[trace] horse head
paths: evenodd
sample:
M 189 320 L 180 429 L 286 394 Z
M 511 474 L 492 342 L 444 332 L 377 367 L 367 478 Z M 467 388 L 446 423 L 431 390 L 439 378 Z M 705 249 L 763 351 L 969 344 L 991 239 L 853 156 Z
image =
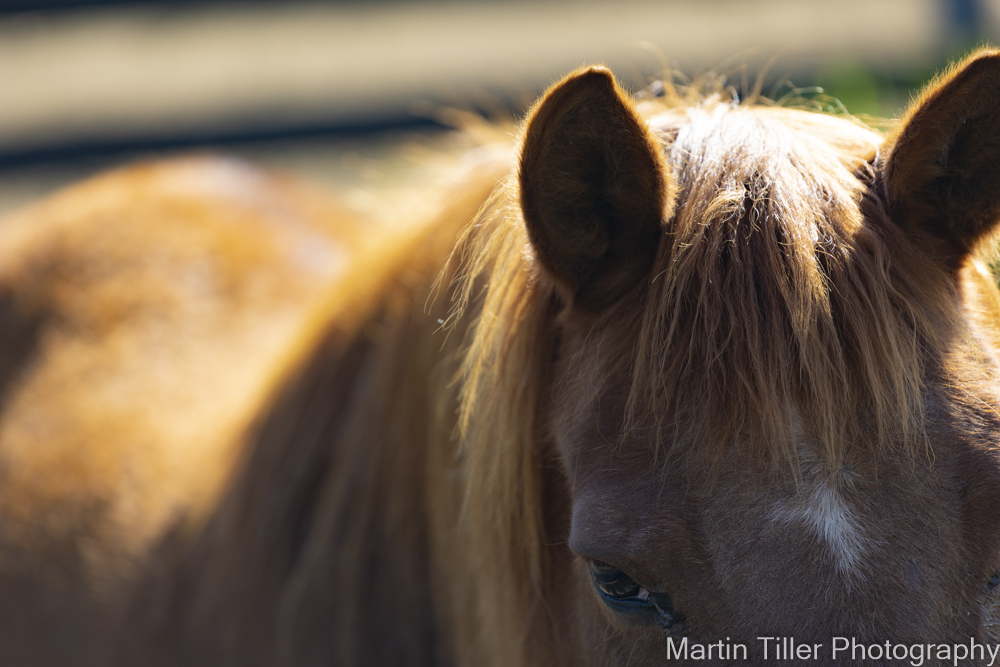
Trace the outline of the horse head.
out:
M 981 51 L 944 74 L 925 91 L 887 139 L 852 119 L 769 105 L 740 105 L 718 94 L 691 100 L 633 101 L 603 67 L 578 70 L 553 86 L 529 113 L 522 139 L 516 184 L 509 185 L 527 242 L 514 244 L 525 265 L 519 296 L 487 296 L 484 309 L 496 322 L 532 321 L 546 342 L 542 350 L 522 355 L 516 341 L 499 350 L 482 324 L 470 354 L 481 361 L 492 348 L 496 368 L 466 365 L 465 411 L 483 410 L 483 386 L 514 385 L 536 361 L 538 390 L 518 397 L 533 417 L 519 450 L 533 465 L 520 495 L 495 500 L 488 516 L 473 496 L 469 511 L 500 529 L 498 542 L 480 539 L 484 562 L 531 562 L 521 594 L 520 620 L 489 609 L 492 625 L 524 637 L 529 656 L 551 641 L 578 645 L 577 660 L 597 664 L 661 664 L 666 659 L 770 662 L 782 637 L 815 646 L 811 660 L 852 660 L 850 652 L 830 653 L 849 639 L 863 645 L 996 642 L 1000 556 L 1000 300 L 980 256 L 1000 217 L 1000 53 Z M 502 438 L 489 445 L 473 423 L 466 432 L 472 490 L 503 476 Z

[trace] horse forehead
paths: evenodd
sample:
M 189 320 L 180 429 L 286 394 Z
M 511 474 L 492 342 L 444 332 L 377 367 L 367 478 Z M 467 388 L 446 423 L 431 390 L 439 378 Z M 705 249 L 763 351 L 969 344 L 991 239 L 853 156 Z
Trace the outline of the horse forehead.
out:
M 833 465 L 805 447 L 795 470 L 774 471 L 766 462 L 752 462 L 735 455 L 713 472 L 687 458 L 659 460 L 649 448 L 622 443 L 591 444 L 574 448 L 570 474 L 574 497 L 573 532 L 597 543 L 605 541 L 638 557 L 670 540 L 697 539 L 713 534 L 725 537 L 720 543 L 710 537 L 701 546 L 725 560 L 730 539 L 737 547 L 732 556 L 744 561 L 745 541 L 751 535 L 769 534 L 798 549 L 814 550 L 818 561 L 829 565 L 839 578 L 863 580 L 870 575 L 873 562 L 897 566 L 901 560 L 886 557 L 887 545 L 902 558 L 912 547 L 939 541 L 957 547 L 961 541 L 961 524 L 971 517 L 981 523 L 995 521 L 1000 510 L 1000 496 L 996 482 L 1000 475 L 1000 455 L 977 445 L 955 446 L 949 454 L 943 449 L 934 461 L 905 462 L 888 460 L 856 467 L 849 464 Z M 962 496 L 972 493 L 977 496 L 968 518 Z

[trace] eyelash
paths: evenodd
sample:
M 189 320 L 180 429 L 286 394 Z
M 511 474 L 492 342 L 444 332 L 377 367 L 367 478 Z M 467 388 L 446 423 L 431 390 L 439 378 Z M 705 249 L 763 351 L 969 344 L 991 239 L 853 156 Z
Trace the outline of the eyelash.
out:
M 655 614 L 657 621 L 663 629 L 670 629 L 684 620 L 684 616 L 676 611 L 671 597 L 667 594 L 650 592 L 622 570 L 601 561 L 589 561 L 588 565 L 593 585 L 604 604 L 614 611 L 625 615 Z

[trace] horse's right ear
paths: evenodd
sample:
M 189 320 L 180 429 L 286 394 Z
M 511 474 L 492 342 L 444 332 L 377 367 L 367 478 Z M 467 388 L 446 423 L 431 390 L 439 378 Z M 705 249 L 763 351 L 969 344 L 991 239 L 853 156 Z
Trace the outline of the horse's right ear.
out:
M 576 71 L 552 87 L 529 114 L 519 164 L 520 201 L 528 233 L 538 261 L 566 299 L 574 304 L 594 307 L 608 304 L 636 285 L 650 271 L 662 232 L 662 223 L 674 198 L 674 187 L 663 160 L 661 148 L 607 69 L 596 67 Z
M 992 232 L 1000 221 L 1000 51 L 980 51 L 945 73 L 915 101 L 895 134 L 888 142 L 890 147 L 883 173 L 890 213 L 894 220 L 905 229 L 929 234 L 937 247 L 935 253 L 948 265 L 956 267 L 978 242 Z

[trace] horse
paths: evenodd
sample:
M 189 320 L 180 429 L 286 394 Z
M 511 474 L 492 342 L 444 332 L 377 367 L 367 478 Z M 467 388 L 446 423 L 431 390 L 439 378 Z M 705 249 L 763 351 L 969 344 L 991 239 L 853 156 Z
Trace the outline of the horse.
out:
M 991 663 L 1000 635 L 1000 294 L 987 266 L 1000 214 L 1000 51 L 981 49 L 939 75 L 886 135 L 853 119 L 759 100 L 739 103 L 724 90 L 663 86 L 663 96 L 632 97 L 603 66 L 583 67 L 554 84 L 529 111 L 513 148 L 471 160 L 440 210 L 403 228 L 377 229 L 312 188 L 237 162 L 206 157 L 137 165 L 87 181 L 17 214 L 0 229 L 0 387 L 0 657 L 17 665 L 587 665 L 752 664 Z

